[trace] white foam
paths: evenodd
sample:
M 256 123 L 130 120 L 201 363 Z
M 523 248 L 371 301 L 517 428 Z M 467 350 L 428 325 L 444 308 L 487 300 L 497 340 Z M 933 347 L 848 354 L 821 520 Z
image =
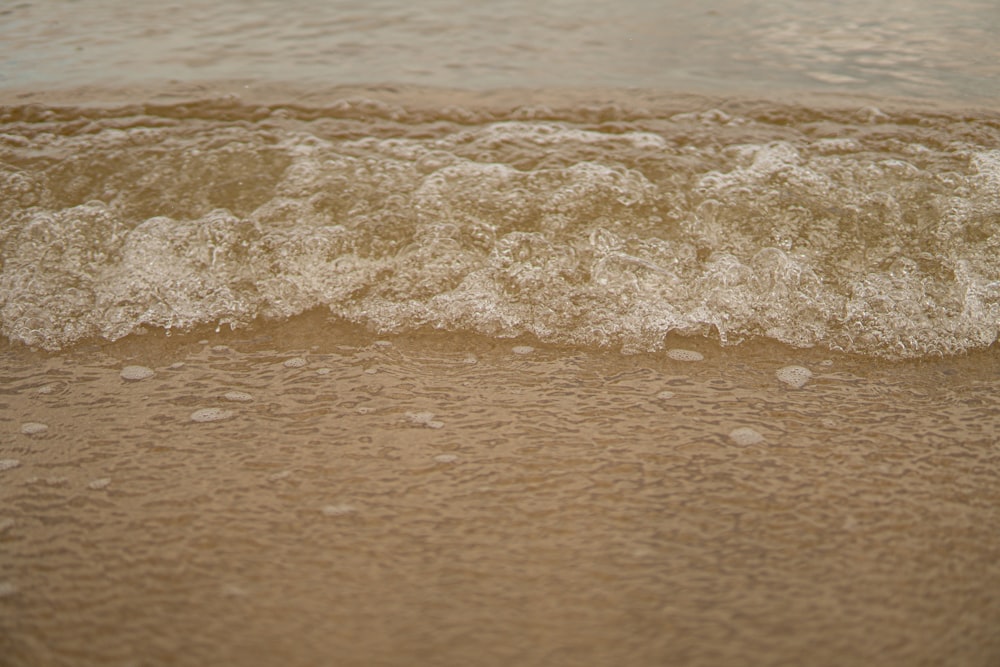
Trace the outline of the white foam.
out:
M 757 444 L 765 440 L 764 436 L 754 429 L 747 427 L 740 427 L 731 431 L 729 434 L 730 439 L 737 444 L 743 446 Z
M 799 366 L 789 366 L 779 369 L 775 374 L 778 380 L 795 388 L 801 388 L 807 383 L 812 376 L 812 372 L 806 368 Z
M 695 351 L 680 349 L 672 349 L 667 351 L 667 356 L 672 359 L 677 361 L 692 362 L 702 361 L 705 357 L 700 353 Z
M 49 428 L 47 424 L 36 422 L 26 422 L 21 425 L 21 433 L 27 435 L 35 435 L 45 433 Z
M 254 400 L 254 397 L 249 393 L 241 391 L 228 391 L 223 395 L 223 399 L 234 402 L 250 402 Z
M 321 511 L 324 515 L 332 517 L 348 515 L 357 511 L 356 508 L 348 504 L 341 504 L 337 505 L 328 505 L 323 507 Z
M 194 411 L 190 416 L 190 420 L 196 422 L 212 422 L 224 420 L 233 416 L 234 412 L 230 410 L 226 410 L 218 408 L 204 408 Z
M 415 424 L 424 426 L 429 428 L 438 429 L 444 427 L 444 422 L 438 420 L 434 420 L 434 413 L 425 411 L 423 412 L 407 412 L 405 415 L 408 421 Z
M 296 358 L 291 358 L 285 361 L 283 365 L 288 368 L 299 368 L 305 366 L 307 363 L 306 359 L 299 357 L 294 357 Z
M 530 354 L 534 352 L 535 348 L 531 346 L 516 346 L 511 349 L 514 354 L 525 355 Z
M 0 472 L 15 468 L 20 466 L 20 461 L 16 459 L 0 459 Z
M 153 377 L 156 373 L 150 368 L 137 365 L 131 365 L 123 368 L 120 373 L 121 378 L 127 381 L 141 381 Z
M 101 490 L 107 488 L 111 483 L 111 478 L 100 478 L 91 481 L 88 485 L 88 488 L 94 490 Z

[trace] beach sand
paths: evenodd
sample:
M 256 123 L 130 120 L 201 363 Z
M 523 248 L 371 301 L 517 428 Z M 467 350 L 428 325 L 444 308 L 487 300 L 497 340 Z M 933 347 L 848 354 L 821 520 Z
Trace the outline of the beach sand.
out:
M 700 353 L 633 355 L 439 332 L 381 337 L 315 312 L 238 331 L 152 332 L 111 343 L 87 343 L 55 356 L 4 343 L 0 351 L 0 663 L 14 665 L 579 665 L 920 664 L 986 665 L 1000 658 L 1000 454 L 996 436 L 1000 353 L 994 348 L 966 356 L 891 363 L 759 341 L 728 348 L 702 338 L 668 338 L 666 348 Z

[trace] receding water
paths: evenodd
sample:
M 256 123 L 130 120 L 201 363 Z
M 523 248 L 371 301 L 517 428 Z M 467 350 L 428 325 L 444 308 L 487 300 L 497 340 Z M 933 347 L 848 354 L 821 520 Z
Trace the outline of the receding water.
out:
M 12 667 L 190 665 L 995 665 L 1000 663 L 1000 352 L 1000 119 L 994 3 L 602 3 L 90 2 L 15 3 L 0 9 L 0 665 Z

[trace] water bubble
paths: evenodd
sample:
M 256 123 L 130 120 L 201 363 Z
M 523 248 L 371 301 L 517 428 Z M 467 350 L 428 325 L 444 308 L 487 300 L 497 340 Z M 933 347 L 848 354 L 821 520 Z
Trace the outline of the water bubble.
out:
M 27 435 L 35 435 L 43 433 L 49 429 L 47 424 L 35 422 L 26 422 L 21 425 L 21 433 Z
M 700 353 L 695 351 L 680 349 L 672 349 L 667 351 L 667 355 L 669 358 L 677 361 L 692 362 L 702 361 L 705 357 Z
M 740 427 L 731 431 L 729 434 L 730 439 L 737 444 L 744 446 L 757 444 L 765 440 L 764 436 L 754 429 L 747 427 Z
M 443 427 L 444 423 L 441 421 L 434 420 L 434 413 L 424 411 L 426 412 L 407 412 L 405 416 L 412 423 L 430 428 L 438 429 Z
M 327 368 L 320 368 L 316 370 L 316 374 L 319 375 L 328 375 L 331 371 L 331 369 Z
M 155 372 L 151 369 L 147 367 L 135 365 L 131 365 L 123 368 L 120 373 L 121 378 L 127 381 L 139 381 L 147 379 L 154 376 Z
M 535 348 L 531 346 L 521 345 L 523 346 L 516 346 L 511 349 L 514 354 L 525 355 L 530 354 L 534 352 Z
M 20 461 L 15 459 L 0 459 L 0 472 L 15 468 L 20 466 Z
M 656 398 L 663 400 L 671 399 L 675 396 L 674 392 L 668 391 L 662 391 L 656 394 Z
M 363 415 L 369 414 L 375 412 L 375 408 L 370 406 L 359 406 L 355 409 L 357 413 Z
M 223 399 L 234 402 L 250 402 L 254 400 L 253 396 L 249 393 L 241 391 L 228 391 L 223 395 Z
M 101 490 L 107 488 L 111 482 L 111 478 L 100 478 L 91 481 L 88 485 L 88 488 L 94 490 Z
M 458 460 L 458 456 L 453 454 L 441 454 L 434 457 L 434 461 L 441 463 L 453 463 Z
M 296 358 L 291 358 L 285 361 L 283 365 L 288 368 L 299 368 L 305 366 L 307 363 L 306 359 L 299 357 L 294 357 Z
M 807 383 L 812 376 L 812 372 L 806 368 L 799 366 L 789 366 L 779 369 L 775 374 L 778 380 L 795 388 L 801 388 Z
M 356 512 L 356 508 L 347 504 L 340 504 L 338 505 L 328 505 L 322 508 L 322 513 L 326 516 L 334 517 L 337 516 L 342 516 Z
M 224 420 L 233 416 L 234 412 L 230 410 L 226 410 L 218 408 L 204 408 L 194 411 L 190 416 L 190 420 L 196 422 L 212 422 Z

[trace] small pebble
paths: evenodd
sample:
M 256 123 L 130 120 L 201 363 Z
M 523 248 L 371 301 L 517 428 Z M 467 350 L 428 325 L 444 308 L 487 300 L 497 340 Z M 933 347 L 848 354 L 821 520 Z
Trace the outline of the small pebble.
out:
M 747 427 L 740 427 L 730 431 L 729 436 L 736 444 L 744 446 L 757 444 L 765 440 L 764 436 L 754 429 Z
M 94 490 L 99 490 L 107 488 L 110 484 L 112 480 L 109 478 L 100 478 L 92 481 L 88 484 L 88 488 Z
M 801 388 L 807 383 L 813 374 L 806 368 L 799 366 L 788 366 L 780 369 L 775 373 L 778 380 L 795 388 Z
M 20 466 L 20 461 L 16 459 L 0 459 L 0 472 L 12 469 Z
M 667 351 L 667 356 L 672 359 L 678 361 L 691 362 L 702 361 L 704 358 L 701 353 L 695 351 L 680 349 L 672 349 Z
M 190 416 L 190 420 L 196 422 L 212 422 L 224 420 L 233 416 L 233 411 L 216 408 L 205 408 L 194 411 Z
M 305 366 L 307 363 L 306 359 L 299 357 L 294 357 L 296 358 L 291 358 L 285 361 L 283 365 L 288 368 L 299 368 Z
M 21 425 L 21 433 L 27 435 L 35 435 L 44 433 L 48 430 L 48 426 L 46 424 L 34 422 L 26 422 Z
M 254 400 L 253 396 L 247 392 L 239 391 L 228 391 L 223 396 L 224 399 L 232 402 L 250 402 Z
M 154 376 L 155 372 L 151 369 L 147 367 L 135 365 L 131 365 L 123 368 L 120 373 L 121 378 L 127 381 L 139 381 L 147 379 Z

